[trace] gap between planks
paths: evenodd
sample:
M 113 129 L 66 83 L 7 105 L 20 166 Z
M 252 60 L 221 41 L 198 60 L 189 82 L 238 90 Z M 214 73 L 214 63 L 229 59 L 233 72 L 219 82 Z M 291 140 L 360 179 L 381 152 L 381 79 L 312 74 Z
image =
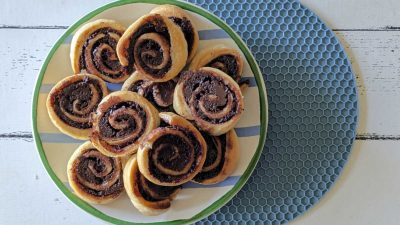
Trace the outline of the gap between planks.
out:
M 355 139 L 358 140 L 400 140 L 400 135 L 381 135 L 373 133 L 366 133 L 362 134 L 357 134 Z M 28 132 L 14 132 L 10 133 L 4 133 L 0 134 L 0 140 L 3 139 L 23 139 L 28 141 L 32 141 L 33 140 L 33 136 L 32 133 Z
M 14 25 L 0 24 L 0 29 L 65 29 L 69 28 L 69 26 L 61 25 L 40 25 L 30 26 Z M 370 28 L 351 28 L 341 29 L 339 28 L 335 29 L 331 29 L 334 31 L 400 31 L 400 27 L 396 26 L 384 26 L 386 27 Z
M 30 26 L 12 25 L 0 24 L 0 29 L 66 29 L 70 26 L 47 25 L 42 25 Z

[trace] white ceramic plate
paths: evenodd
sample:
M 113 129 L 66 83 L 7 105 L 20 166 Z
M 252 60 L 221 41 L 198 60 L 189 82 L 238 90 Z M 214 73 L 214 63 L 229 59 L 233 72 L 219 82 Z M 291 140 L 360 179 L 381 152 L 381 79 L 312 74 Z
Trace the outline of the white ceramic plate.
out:
M 99 8 L 85 16 L 69 28 L 56 43 L 48 55 L 41 69 L 34 92 L 32 111 L 32 116 L 34 136 L 38 151 L 45 167 L 51 177 L 60 190 L 75 204 L 87 212 L 110 223 L 121 224 L 152 223 L 156 222 L 165 223 L 191 223 L 205 217 L 221 207 L 235 195 L 245 183 L 251 174 L 259 158 L 265 141 L 267 125 L 267 97 L 261 73 L 251 53 L 239 36 L 227 25 L 220 19 L 208 12 L 192 4 L 173 0 L 152 0 L 144 2 L 139 0 L 127 0 L 112 3 Z M 240 157 L 238 166 L 234 173 L 225 181 L 216 185 L 204 186 L 192 183 L 185 184 L 183 189 L 173 202 L 171 207 L 166 213 L 152 217 L 144 216 L 137 211 L 125 194 L 112 203 L 104 205 L 94 205 L 86 203 L 74 195 L 68 184 L 66 170 L 68 160 L 73 152 L 82 142 L 62 134 L 50 121 L 45 105 L 45 101 L 49 92 L 54 85 L 63 78 L 73 74 L 69 58 L 70 42 L 75 31 L 85 23 L 102 18 L 115 20 L 127 26 L 159 4 L 175 4 L 186 10 L 190 15 L 199 31 L 200 41 L 200 49 L 206 46 L 221 44 L 235 48 L 241 52 L 245 62 L 243 76 L 250 80 L 250 86 L 244 94 L 245 98 L 245 112 L 235 129 L 239 137 L 240 147 Z M 119 90 L 122 85 L 108 84 L 111 90 Z

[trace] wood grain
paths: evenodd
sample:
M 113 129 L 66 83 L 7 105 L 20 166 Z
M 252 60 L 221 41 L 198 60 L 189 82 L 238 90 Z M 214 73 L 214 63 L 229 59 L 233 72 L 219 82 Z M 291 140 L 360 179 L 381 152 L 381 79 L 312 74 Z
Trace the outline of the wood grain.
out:
M 370 137 L 374 139 L 378 136 L 398 136 L 400 133 L 400 119 L 397 119 L 400 112 L 400 105 L 396 103 L 400 96 L 400 82 L 399 78 L 400 70 L 400 57 L 398 56 L 400 52 L 400 32 L 360 31 L 342 31 L 336 33 L 345 48 L 353 67 L 354 72 L 357 80 L 359 94 L 360 116 L 358 134 L 364 138 Z
M 65 30 L 31 30 L 9 29 L 1 29 L 0 34 L 5 41 L 0 41 L 0 56 L 2 59 L 0 70 L 0 101 L 2 104 L 0 111 L 2 115 L 2 120 L 0 128 L 0 134 L 19 132 L 31 132 L 31 105 L 33 88 L 40 68 L 48 52 L 56 40 Z M 29 41 L 25 41 L 27 37 L 29 37 Z

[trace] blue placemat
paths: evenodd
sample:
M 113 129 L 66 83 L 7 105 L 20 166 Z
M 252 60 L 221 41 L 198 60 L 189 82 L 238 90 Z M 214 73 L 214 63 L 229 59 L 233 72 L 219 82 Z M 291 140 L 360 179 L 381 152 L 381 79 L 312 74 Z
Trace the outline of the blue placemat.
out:
M 268 224 L 284 224 L 301 214 L 316 203 L 327 192 L 339 175 L 349 155 L 354 138 L 358 115 L 356 85 L 349 61 L 343 49 L 330 29 L 319 20 L 317 16 L 296 1 L 286 0 L 263 1 L 255 0 L 240 1 L 218 0 L 189 0 L 212 12 L 227 22 L 245 41 L 258 61 L 266 82 L 269 104 L 269 121 L 267 141 L 263 153 L 256 169 L 246 185 L 226 206 L 198 223 L 250 222 Z

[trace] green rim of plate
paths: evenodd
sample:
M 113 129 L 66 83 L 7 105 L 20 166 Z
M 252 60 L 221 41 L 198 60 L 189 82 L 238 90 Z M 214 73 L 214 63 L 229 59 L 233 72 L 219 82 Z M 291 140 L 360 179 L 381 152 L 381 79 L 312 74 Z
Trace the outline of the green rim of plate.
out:
M 185 219 L 152 223 L 153 224 L 184 224 L 193 223 L 213 213 L 224 205 L 235 196 L 247 181 L 255 168 L 263 149 L 266 138 L 268 120 L 267 97 L 264 81 L 260 70 L 251 52 L 241 38 L 223 21 L 216 16 L 205 10 L 193 4 L 174 0 L 122 0 L 107 4 L 89 13 L 75 23 L 62 35 L 51 49 L 42 66 L 35 85 L 32 106 L 32 123 L 34 140 L 42 162 L 48 173 L 57 186 L 64 194 L 70 200 L 86 212 L 96 217 L 113 224 L 150 224 L 148 223 L 136 223 L 118 219 L 110 216 L 96 209 L 73 194 L 62 182 L 56 175 L 49 163 L 45 154 L 37 127 L 37 105 L 41 84 L 49 62 L 58 48 L 71 33 L 82 24 L 86 22 L 98 14 L 108 9 L 115 7 L 133 3 L 172 4 L 200 15 L 211 21 L 222 29 L 234 40 L 245 56 L 255 76 L 259 94 L 260 106 L 260 136 L 258 146 L 256 152 L 252 158 L 247 168 L 236 184 L 229 191 L 208 207 L 189 219 Z

